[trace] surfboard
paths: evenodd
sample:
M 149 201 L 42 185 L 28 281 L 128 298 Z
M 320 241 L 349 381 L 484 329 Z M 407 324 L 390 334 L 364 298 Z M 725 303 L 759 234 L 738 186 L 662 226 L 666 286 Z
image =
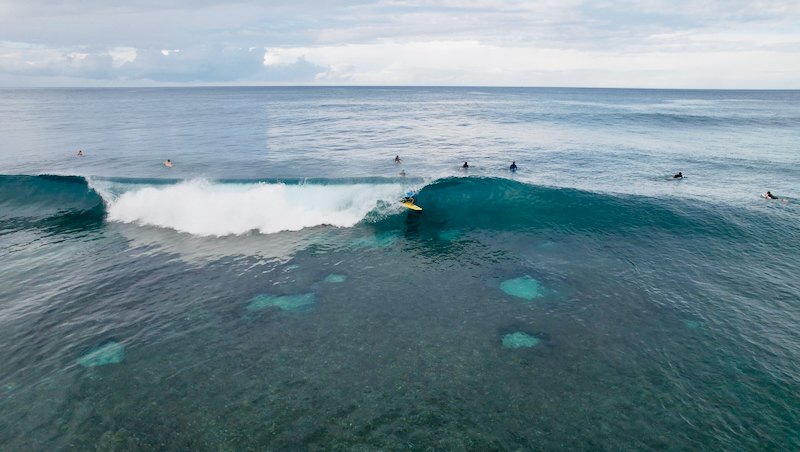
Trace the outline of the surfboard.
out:
M 419 211 L 423 210 L 421 208 L 413 204 L 405 202 L 401 202 L 402 205 L 408 208 L 414 210 Z

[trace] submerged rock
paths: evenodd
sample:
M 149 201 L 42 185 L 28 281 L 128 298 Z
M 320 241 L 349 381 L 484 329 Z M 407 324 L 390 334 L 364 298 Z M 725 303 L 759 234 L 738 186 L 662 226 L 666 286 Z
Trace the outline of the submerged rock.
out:
M 125 355 L 124 350 L 124 346 L 115 342 L 109 342 L 101 346 L 90 351 L 77 359 L 78 363 L 84 367 L 93 367 L 106 364 L 115 363 L 119 363 L 123 361 Z
M 686 320 L 685 322 L 685 326 L 690 329 L 694 329 L 701 328 L 703 327 L 703 323 L 699 321 L 691 320 Z
M 308 294 L 303 294 L 284 296 L 276 296 L 264 294 L 257 296 L 250 300 L 247 309 L 252 311 L 274 306 L 280 307 L 283 310 L 290 310 L 314 304 L 316 301 L 314 293 L 306 293 Z
M 522 332 L 516 332 L 514 333 L 505 335 L 502 340 L 503 346 L 509 349 L 515 349 L 523 347 L 532 347 L 537 345 L 541 342 L 538 338 L 534 337 Z
M 501 290 L 510 295 L 530 300 L 544 295 L 544 290 L 538 282 L 529 276 L 525 276 L 523 277 L 505 281 L 500 286 Z
M 325 278 L 325 282 L 340 283 L 345 281 L 347 276 L 341 275 L 330 274 Z

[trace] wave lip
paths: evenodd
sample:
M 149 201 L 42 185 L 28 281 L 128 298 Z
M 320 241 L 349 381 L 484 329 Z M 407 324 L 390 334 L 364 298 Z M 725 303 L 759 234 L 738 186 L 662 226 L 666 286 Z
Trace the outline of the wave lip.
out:
M 248 184 L 212 183 L 202 180 L 191 180 L 172 185 L 154 187 L 150 186 L 124 192 L 118 196 L 104 195 L 107 205 L 107 220 L 163 227 L 200 236 L 240 235 L 253 231 L 268 234 L 325 225 L 340 227 L 350 227 L 365 219 L 372 212 L 398 208 L 396 201 L 402 196 L 403 188 L 400 184 L 294 185 L 263 183 Z

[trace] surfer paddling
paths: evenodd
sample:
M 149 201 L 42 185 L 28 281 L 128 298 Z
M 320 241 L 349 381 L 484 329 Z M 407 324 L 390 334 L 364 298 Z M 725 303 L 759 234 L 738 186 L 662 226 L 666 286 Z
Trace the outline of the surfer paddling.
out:
M 168 159 L 167 161 L 163 162 L 164 165 L 171 168 L 172 166 L 171 161 Z
M 678 172 L 678 173 L 670 178 L 674 179 L 682 179 L 683 177 L 682 172 Z
M 82 151 L 83 150 L 78 150 L 80 151 L 76 154 L 65 154 L 65 156 L 83 156 Z
M 463 165 L 462 165 L 460 169 L 468 169 L 469 167 L 468 163 L 465 161 Z
M 769 199 L 787 202 L 790 202 L 788 201 L 790 200 L 786 199 L 779 198 L 775 196 L 769 191 L 767 191 L 766 194 L 762 195 L 764 198 Z

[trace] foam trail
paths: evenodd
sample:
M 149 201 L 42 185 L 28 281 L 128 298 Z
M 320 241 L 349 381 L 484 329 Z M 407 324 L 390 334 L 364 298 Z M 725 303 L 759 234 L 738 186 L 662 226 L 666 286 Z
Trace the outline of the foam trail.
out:
M 252 184 L 229 184 L 194 180 L 166 186 L 145 187 L 127 191 L 113 197 L 108 190 L 99 190 L 108 204 L 108 220 L 113 221 L 163 227 L 200 236 L 240 235 L 254 230 L 267 234 L 283 231 L 295 231 L 319 225 L 350 227 L 361 221 L 372 211 L 397 210 L 397 201 L 404 191 L 401 184 L 293 185 L 260 183 Z

